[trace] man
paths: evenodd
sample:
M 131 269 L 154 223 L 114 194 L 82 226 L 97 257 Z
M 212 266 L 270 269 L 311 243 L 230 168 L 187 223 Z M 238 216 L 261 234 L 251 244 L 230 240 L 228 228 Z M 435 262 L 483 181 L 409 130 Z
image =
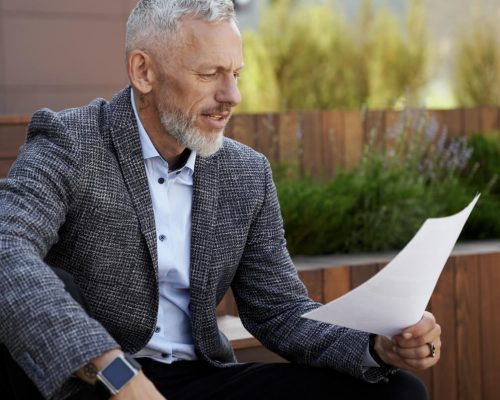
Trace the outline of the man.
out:
M 233 108 L 241 101 L 236 82 L 243 67 L 241 38 L 235 22 L 231 0 L 142 0 L 133 11 L 127 25 L 126 47 L 130 85 L 108 102 L 99 99 L 84 107 L 55 113 L 47 109 L 35 113 L 28 130 L 28 138 L 6 180 L 0 181 L 0 339 L 11 357 L 44 398 L 180 399 L 353 398 L 359 397 L 421 399 L 427 396 L 418 379 L 398 369 L 421 370 L 436 364 L 440 354 L 440 328 L 431 314 L 393 340 L 300 318 L 302 314 L 319 306 L 308 298 L 286 250 L 281 218 L 269 164 L 262 155 L 222 135 Z M 244 326 L 267 347 L 290 360 L 290 364 L 237 364 L 228 341 L 217 329 L 215 307 L 231 285 Z M 12 380 L 15 392 L 27 386 L 18 373 Z M 86 311 L 73 298 L 81 294 Z M 67 274 L 71 274 L 77 289 L 71 289 Z M 108 392 L 101 398 L 94 386 Z

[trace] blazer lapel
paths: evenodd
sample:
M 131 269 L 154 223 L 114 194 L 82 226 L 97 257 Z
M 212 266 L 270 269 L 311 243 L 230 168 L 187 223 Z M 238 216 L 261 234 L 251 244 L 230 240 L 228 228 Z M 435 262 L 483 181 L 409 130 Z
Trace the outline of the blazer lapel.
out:
M 191 304 L 191 308 L 201 307 L 202 310 L 206 310 L 206 297 L 205 290 L 213 252 L 214 238 L 217 210 L 219 190 L 219 163 L 221 150 L 214 155 L 207 158 L 197 157 L 195 168 L 193 186 L 192 219 L 190 284 Z M 202 316 L 197 313 L 192 312 L 192 316 Z
M 141 229 L 147 243 L 152 260 L 156 272 L 158 263 L 157 256 L 156 233 L 153 210 L 143 158 L 136 120 L 132 109 L 130 95 L 130 87 L 127 87 L 116 95 L 110 103 L 110 132 L 112 141 L 122 172 L 127 187 L 135 210 L 140 223 Z

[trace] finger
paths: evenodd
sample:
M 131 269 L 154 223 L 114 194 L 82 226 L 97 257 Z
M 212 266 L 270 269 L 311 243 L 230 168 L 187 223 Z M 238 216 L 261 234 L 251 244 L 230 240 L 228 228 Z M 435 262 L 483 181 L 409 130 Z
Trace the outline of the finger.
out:
M 425 311 L 420 321 L 414 325 L 404 330 L 401 336 L 405 339 L 409 339 L 422 336 L 433 329 L 436 324 L 436 321 L 433 315 L 429 312 Z
M 427 331 L 424 335 L 416 337 L 412 337 L 411 339 L 406 339 L 401 335 L 394 337 L 393 340 L 397 345 L 398 347 L 403 348 L 410 348 L 422 346 L 430 342 L 436 342 L 440 338 L 441 332 L 441 328 L 439 324 L 435 324 L 431 331 Z
M 396 353 L 404 359 L 417 359 L 415 360 L 426 358 L 431 355 L 431 350 L 429 345 L 426 343 L 420 346 L 409 348 L 402 348 L 395 346 L 391 350 Z M 436 351 L 440 350 L 441 346 L 441 342 L 439 338 L 433 342 Z
M 412 371 L 420 371 L 431 367 L 437 363 L 440 357 L 440 353 L 437 349 L 435 357 L 427 357 L 419 359 L 409 359 L 401 357 L 400 355 L 396 353 L 391 351 L 386 353 L 388 363 L 396 367 L 406 369 Z

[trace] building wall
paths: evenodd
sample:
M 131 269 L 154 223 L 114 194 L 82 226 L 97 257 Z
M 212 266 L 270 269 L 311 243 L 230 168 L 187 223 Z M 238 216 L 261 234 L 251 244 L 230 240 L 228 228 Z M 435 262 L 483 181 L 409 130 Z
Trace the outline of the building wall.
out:
M 19 114 L 30 113 L 42 107 L 48 107 L 57 110 L 84 104 L 96 97 L 110 98 L 113 94 L 127 83 L 127 79 L 124 58 L 124 35 L 127 16 L 137 0 L 0 0 L 0 114 Z

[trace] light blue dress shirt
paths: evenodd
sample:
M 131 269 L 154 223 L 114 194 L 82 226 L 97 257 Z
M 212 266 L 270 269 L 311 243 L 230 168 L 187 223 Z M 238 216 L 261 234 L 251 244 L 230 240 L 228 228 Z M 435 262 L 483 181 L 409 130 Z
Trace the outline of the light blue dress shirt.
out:
M 144 349 L 134 355 L 136 357 L 149 357 L 161 362 L 170 363 L 180 359 L 187 360 L 197 359 L 192 338 L 189 307 L 191 224 L 192 190 L 196 153 L 192 151 L 185 165 L 179 170 L 169 172 L 168 163 L 161 156 L 152 143 L 139 118 L 135 104 L 133 92 L 131 88 L 131 102 L 137 122 L 148 183 L 153 207 L 157 238 L 159 286 L 159 308 L 156 328 L 152 337 Z

